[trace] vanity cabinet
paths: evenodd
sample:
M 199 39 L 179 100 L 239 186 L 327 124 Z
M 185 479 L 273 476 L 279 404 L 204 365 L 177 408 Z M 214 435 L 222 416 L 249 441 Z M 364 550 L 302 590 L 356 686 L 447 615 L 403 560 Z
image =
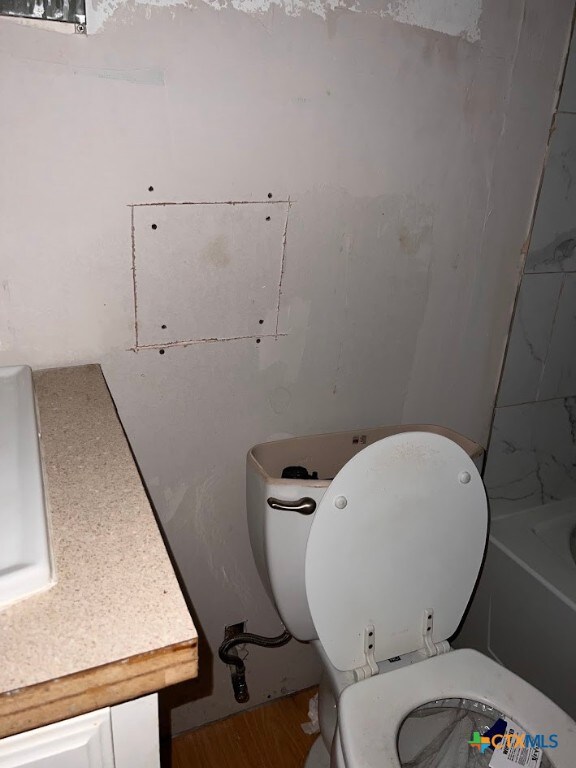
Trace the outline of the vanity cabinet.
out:
M 198 664 L 197 634 L 100 367 L 93 365 L 33 372 L 33 384 L 40 428 L 44 493 L 50 522 L 53 567 L 58 578 L 51 588 L 0 610 L 0 768 L 159 768 L 157 691 L 197 676 Z
M 0 768 L 159 768 L 159 749 L 157 695 L 153 694 L 129 702 L 102 709 L 5 738 L 0 740 Z

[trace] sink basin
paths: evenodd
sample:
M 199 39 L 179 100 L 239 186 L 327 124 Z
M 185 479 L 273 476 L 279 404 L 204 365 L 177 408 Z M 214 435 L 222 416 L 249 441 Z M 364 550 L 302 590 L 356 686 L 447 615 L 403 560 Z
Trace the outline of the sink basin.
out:
M 53 584 L 49 530 L 43 484 L 38 430 L 31 370 L 28 366 L 0 367 L 0 610 L 8 605 L 49 587 Z

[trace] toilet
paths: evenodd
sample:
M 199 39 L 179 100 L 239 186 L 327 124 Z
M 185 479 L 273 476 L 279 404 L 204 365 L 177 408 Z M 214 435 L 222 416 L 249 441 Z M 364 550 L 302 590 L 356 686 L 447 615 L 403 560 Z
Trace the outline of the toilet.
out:
M 323 664 L 319 698 L 320 734 L 307 759 L 306 768 L 400 768 L 399 737 L 404 721 L 414 711 L 433 702 L 464 700 L 532 736 L 555 734 L 557 746 L 544 751 L 554 768 L 572 768 L 576 763 L 576 725 L 559 707 L 533 687 L 491 659 L 473 650 L 452 650 L 449 641 L 463 619 L 481 568 L 487 540 L 488 504 L 479 471 L 482 460 L 482 447 L 450 430 L 426 425 L 411 425 L 288 439 L 254 446 L 247 457 L 247 507 L 250 538 L 258 572 L 287 629 L 298 639 L 312 643 Z M 531 607 L 516 605 L 511 591 L 511 614 Z M 461 753 L 475 748 L 462 741 Z

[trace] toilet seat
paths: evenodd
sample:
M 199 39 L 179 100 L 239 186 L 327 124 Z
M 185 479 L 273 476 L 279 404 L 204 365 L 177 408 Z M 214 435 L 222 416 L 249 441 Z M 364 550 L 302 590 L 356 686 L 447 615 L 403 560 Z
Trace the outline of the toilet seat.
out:
M 466 698 L 486 704 L 507 715 L 532 735 L 554 733 L 558 735 L 558 747 L 546 752 L 555 768 L 573 768 L 576 761 L 576 724 L 553 702 L 528 683 L 485 656 L 473 650 L 465 649 L 430 658 L 388 673 L 383 673 L 352 685 L 344 690 L 338 703 L 338 728 L 343 756 L 347 768 L 401 768 L 397 750 L 397 735 L 404 720 L 415 708 L 432 701 L 451 698 Z
M 481 565 L 487 539 L 487 505 L 484 485 L 473 462 L 463 449 L 450 439 L 428 432 L 404 432 L 387 437 L 361 450 L 337 474 L 319 504 L 308 536 L 305 564 L 306 595 L 316 632 L 331 663 L 340 671 L 355 670 L 361 678 L 375 671 L 376 663 L 425 648 L 431 653 L 448 648 L 446 641 L 454 634 L 468 605 Z

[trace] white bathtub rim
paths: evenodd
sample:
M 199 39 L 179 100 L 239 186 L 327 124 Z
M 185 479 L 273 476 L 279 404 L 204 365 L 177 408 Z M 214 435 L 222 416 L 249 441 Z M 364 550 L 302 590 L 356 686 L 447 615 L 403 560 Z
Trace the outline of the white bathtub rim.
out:
M 514 514 L 491 521 L 490 542 L 513 560 L 572 610 L 576 612 L 576 566 L 569 563 L 561 552 L 556 551 L 538 535 L 537 526 L 573 514 L 574 523 L 576 527 L 576 497 L 519 511 Z

